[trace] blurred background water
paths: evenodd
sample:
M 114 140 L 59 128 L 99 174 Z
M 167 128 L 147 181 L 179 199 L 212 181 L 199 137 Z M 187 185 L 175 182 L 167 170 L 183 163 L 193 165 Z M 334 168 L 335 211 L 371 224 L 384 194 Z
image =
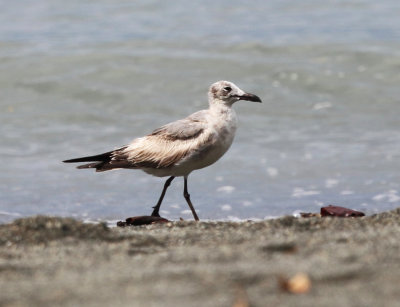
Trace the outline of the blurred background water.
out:
M 150 132 L 157 127 L 207 107 L 207 91 L 210 84 L 221 79 L 233 81 L 240 87 L 261 97 L 264 103 L 239 102 L 235 106 L 239 120 L 239 128 L 233 145 L 226 155 L 213 166 L 192 173 L 188 182 L 192 199 L 201 219 L 245 219 L 278 216 L 303 211 L 319 211 L 320 206 L 332 204 L 358 209 L 370 214 L 399 206 L 400 153 L 400 3 L 394 0 L 314 1 L 148 1 L 140 3 L 122 0 L 76 1 L 24 1 L 3 2 L 0 14 L 0 87 L 1 91 L 0 178 L 0 222 L 7 222 L 17 217 L 39 214 L 71 216 L 86 220 L 113 220 L 135 215 L 150 214 L 165 181 L 138 171 L 124 170 L 97 174 L 92 171 L 81 171 L 60 162 L 65 159 L 105 152 Z M 162 206 L 162 215 L 169 218 L 192 218 L 182 197 L 183 179 L 176 179 L 169 190 Z

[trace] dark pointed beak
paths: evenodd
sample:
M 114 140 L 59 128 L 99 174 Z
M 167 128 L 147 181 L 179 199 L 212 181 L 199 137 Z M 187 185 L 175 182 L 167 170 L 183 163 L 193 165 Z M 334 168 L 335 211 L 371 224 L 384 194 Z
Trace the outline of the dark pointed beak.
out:
M 238 100 L 245 100 L 249 101 L 260 102 L 260 103 L 262 102 L 260 98 L 257 96 L 253 94 L 249 93 L 245 93 L 245 94 L 238 96 L 236 96 L 240 99 Z

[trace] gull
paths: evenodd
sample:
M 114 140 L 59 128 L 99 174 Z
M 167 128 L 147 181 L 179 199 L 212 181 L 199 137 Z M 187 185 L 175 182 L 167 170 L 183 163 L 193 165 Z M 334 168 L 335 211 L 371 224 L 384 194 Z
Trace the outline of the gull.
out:
M 169 176 L 165 183 L 161 194 L 157 203 L 154 207 L 151 216 L 160 217 L 159 210 L 167 189 L 175 177 L 184 177 L 184 197 L 196 221 L 200 220 L 191 201 L 187 183 L 189 175 L 192 171 L 206 167 L 214 163 L 226 153 L 233 141 L 237 126 L 236 114 L 232 107 L 235 102 L 241 100 L 262 102 L 258 96 L 243 91 L 233 83 L 228 81 L 218 81 L 210 86 L 208 94 L 209 109 L 198 111 L 183 119 L 172 122 L 156 129 L 151 133 L 143 137 L 136 138 L 129 144 L 108 152 L 96 155 L 62 161 L 66 163 L 91 162 L 77 167 L 79 169 L 93 168 L 100 172 L 116 169 L 139 169 L 154 176 L 161 177 Z

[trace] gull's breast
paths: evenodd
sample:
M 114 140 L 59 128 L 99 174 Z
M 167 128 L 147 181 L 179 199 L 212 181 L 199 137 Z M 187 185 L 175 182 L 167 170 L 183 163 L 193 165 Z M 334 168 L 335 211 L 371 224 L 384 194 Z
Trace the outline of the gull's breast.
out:
M 182 152 L 186 152 L 182 158 L 169 167 L 163 168 L 143 167 L 142 170 L 152 175 L 161 177 L 168 176 L 187 176 L 194 170 L 206 167 L 214 163 L 223 156 L 232 144 L 236 130 L 236 115 L 232 109 L 227 110 L 229 111 L 213 114 L 209 113 L 207 120 L 207 127 L 204 132 L 194 138 L 182 141 L 178 141 L 170 147 L 175 153 Z
M 221 118 L 211 119 L 209 123 L 209 127 L 205 133 L 200 137 L 198 145 L 190 154 L 174 167 L 177 173 L 176 176 L 188 175 L 191 171 L 209 166 L 217 161 L 225 154 L 232 144 L 235 134 L 237 126 L 236 116 L 233 110 L 231 110 L 230 114 L 224 114 L 225 116 Z

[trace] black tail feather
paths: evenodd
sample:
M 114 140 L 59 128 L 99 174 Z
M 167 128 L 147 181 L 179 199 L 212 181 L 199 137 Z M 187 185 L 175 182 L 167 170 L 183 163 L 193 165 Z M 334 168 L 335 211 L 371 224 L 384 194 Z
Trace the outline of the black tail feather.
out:
M 121 160 L 116 160 L 115 157 L 118 152 L 126 148 L 126 146 L 120 148 L 113 151 L 108 152 L 97 155 L 83 157 L 66 160 L 62 162 L 67 163 L 92 162 L 86 164 L 80 165 L 76 168 L 80 169 L 95 168 L 97 172 L 100 172 L 110 170 L 117 168 L 131 168 L 132 166 L 125 158 Z
M 101 154 L 92 156 L 88 156 L 79 158 L 76 158 L 62 161 L 65 163 L 69 163 L 86 162 L 99 161 L 103 162 L 107 162 L 111 160 L 111 154 L 114 152 L 112 151 Z

